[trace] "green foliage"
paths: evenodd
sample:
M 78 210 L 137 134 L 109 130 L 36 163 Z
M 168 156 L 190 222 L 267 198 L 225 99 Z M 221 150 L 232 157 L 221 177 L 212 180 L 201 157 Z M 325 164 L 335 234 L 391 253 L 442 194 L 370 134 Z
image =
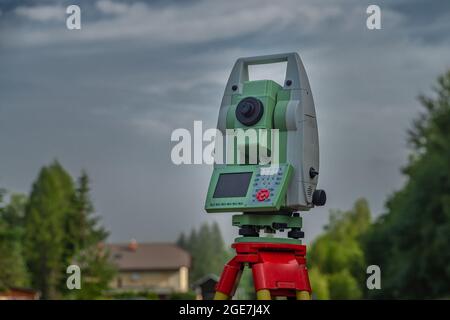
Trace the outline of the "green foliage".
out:
M 114 273 L 107 256 L 98 246 L 107 236 L 105 230 L 98 226 L 98 218 L 93 216 L 94 209 L 89 196 L 89 177 L 83 172 L 76 185 L 72 178 L 56 160 L 51 165 L 42 168 L 33 186 L 25 212 L 25 231 L 24 240 L 27 265 L 31 275 L 32 286 L 40 290 L 44 299 L 52 299 L 67 295 L 72 298 L 95 298 L 105 289 Z M 65 283 L 66 279 L 65 270 L 69 264 L 77 263 L 82 271 L 82 289 L 72 292 L 67 291 Z
M 328 280 L 326 275 L 320 273 L 319 269 L 314 267 L 308 269 L 308 273 L 310 281 L 312 285 L 313 291 L 313 299 L 323 300 L 327 300 L 330 299 L 330 296 Z
M 328 282 L 329 292 L 329 296 L 333 299 L 357 299 L 361 298 L 362 294 L 361 283 L 350 273 L 348 269 L 343 269 L 340 271 L 335 273 L 329 274 L 327 278 Z
M 238 282 L 239 282 L 233 297 L 233 299 L 242 300 L 256 300 L 256 293 L 254 288 L 253 275 L 251 270 L 247 265 L 242 271 Z M 229 254 L 231 258 L 231 256 L 235 255 L 234 251 L 230 250 Z
M 188 244 L 187 241 L 185 234 L 182 232 L 179 236 L 178 240 L 177 238 L 176 244 L 180 247 L 184 249 L 186 249 Z
M 189 252 L 192 258 L 192 266 L 190 270 L 190 277 L 191 281 L 195 281 L 209 273 L 220 274 L 224 265 L 226 262 L 229 255 L 226 250 L 220 229 L 216 222 L 211 226 L 205 223 L 206 224 L 201 225 L 198 231 L 194 229 L 192 230 L 187 240 L 183 233 L 180 236 L 177 241 L 178 245 Z
M 107 287 L 116 273 L 116 268 L 110 263 L 109 254 L 104 247 L 103 242 L 108 236 L 108 232 L 102 227 L 98 225 L 99 218 L 94 215 L 94 208 L 90 196 L 90 181 L 87 173 L 83 171 L 78 181 L 73 202 L 74 209 L 71 213 L 66 222 L 66 232 L 67 240 L 73 250 L 72 255 L 72 260 L 79 264 L 82 270 L 82 289 L 70 293 L 72 297 L 79 299 L 94 299 L 100 296 Z
M 112 292 L 107 294 L 106 297 L 110 299 L 121 300 L 137 300 L 135 299 L 141 300 L 145 299 L 150 300 L 159 300 L 159 297 L 157 293 L 150 291 L 123 291 L 121 292 Z
M 100 244 L 91 246 L 81 251 L 81 252 L 77 257 L 76 263 L 80 265 L 82 271 L 81 284 L 81 290 L 74 290 L 67 293 L 67 297 L 74 299 L 81 299 L 85 300 L 92 299 L 96 299 L 102 296 L 105 290 L 108 288 L 109 284 L 117 272 L 116 268 L 110 263 L 109 252 L 105 251 L 104 245 Z
M 355 202 L 353 209 L 345 212 L 339 211 L 331 211 L 329 224 L 325 228 L 325 233 L 315 240 L 309 250 L 309 264 L 311 277 L 311 281 L 315 297 L 319 299 L 357 299 L 362 297 L 366 266 L 364 254 L 360 241 L 361 236 L 368 228 L 370 224 L 370 209 L 365 199 L 360 199 Z
M 65 223 L 64 218 L 70 214 L 74 191 L 74 185 L 72 179 L 59 163 L 55 161 L 50 166 L 42 168 L 37 179 L 33 185 L 26 210 L 25 235 L 25 252 L 33 286 L 41 291 L 43 298 L 55 298 L 59 297 L 59 288 L 62 281 L 62 277 L 63 271 L 67 265 L 72 248 L 66 247 L 65 228 Z
M 256 298 L 256 293 L 254 288 L 253 275 L 251 269 L 247 267 L 245 267 L 241 275 L 241 277 L 239 281 L 239 285 L 236 291 L 235 295 L 236 299 L 241 300 L 255 300 Z M 230 252 L 230 256 L 234 253 Z
M 26 201 L 26 197 L 19 194 L 12 194 L 8 204 L 3 204 L 3 196 L 6 191 L 0 190 L 0 291 L 12 287 L 22 287 L 28 285 L 29 277 L 23 256 L 22 240 L 23 236 L 23 225 L 24 209 Z
M 157 294 L 153 292 L 148 292 L 145 297 L 146 297 L 147 300 L 159 300 L 159 298 L 158 294 Z
M 191 291 L 187 291 L 189 292 L 181 293 L 179 292 L 173 293 L 169 296 L 170 301 L 171 300 L 194 300 L 196 299 L 196 295 L 195 292 Z
M 387 203 L 387 212 L 377 220 L 365 238 L 368 263 L 380 265 L 382 275 L 382 290 L 374 290 L 369 293 L 370 298 L 410 298 L 423 299 L 442 298 L 450 296 L 450 221 L 450 71 L 438 79 L 434 97 L 419 97 L 425 110 L 415 122 L 409 133 L 412 150 L 409 163 L 403 171 L 407 178 L 405 187 L 391 196 Z

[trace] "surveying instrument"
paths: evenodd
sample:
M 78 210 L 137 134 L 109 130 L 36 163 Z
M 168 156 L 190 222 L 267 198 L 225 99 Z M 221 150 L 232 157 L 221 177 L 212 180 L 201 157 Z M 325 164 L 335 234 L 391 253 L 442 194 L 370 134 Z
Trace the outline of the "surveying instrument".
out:
M 326 193 L 322 190 L 316 189 L 319 172 L 319 156 L 318 133 L 314 103 L 307 75 L 298 53 L 286 53 L 273 55 L 241 58 L 236 61 L 227 83 L 220 108 L 217 128 L 227 139 L 227 144 L 216 142 L 215 153 L 220 152 L 226 162 L 215 161 L 204 208 L 208 213 L 229 212 L 243 212 L 232 217 L 233 226 L 239 227 L 239 236 L 232 245 L 237 254 L 225 265 L 216 289 L 214 300 L 224 300 L 232 298 L 238 285 L 240 277 L 245 266 L 251 267 L 257 300 L 268 300 L 280 296 L 302 300 L 311 300 L 311 291 L 306 264 L 306 247 L 303 243 L 302 219 L 298 213 L 326 203 Z M 286 73 L 283 86 L 271 80 L 249 80 L 249 66 L 270 64 L 286 62 Z M 288 230 L 287 236 L 276 235 Z

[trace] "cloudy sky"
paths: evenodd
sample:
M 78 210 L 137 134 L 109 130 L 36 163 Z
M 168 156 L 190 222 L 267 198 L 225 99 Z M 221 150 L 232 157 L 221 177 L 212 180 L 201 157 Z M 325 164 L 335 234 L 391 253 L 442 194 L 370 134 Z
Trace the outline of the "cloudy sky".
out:
M 328 204 L 304 215 L 306 240 L 314 239 L 327 221 L 329 208 L 350 208 L 354 200 L 362 196 L 367 198 L 375 215 L 382 213 L 386 196 L 402 186 L 403 180 L 399 170 L 407 161 L 406 130 L 421 108 L 416 99 L 418 93 L 429 93 L 435 78 L 450 67 L 450 1 L 335 1 L 307 0 L 268 1 L 260 0 L 223 1 L 121 1 L 115 0 L 73 1 L 30 1 L 0 0 L 0 186 L 12 191 L 28 193 L 40 167 L 57 158 L 75 176 L 84 167 L 92 176 L 95 205 L 111 235 L 111 241 L 172 241 L 182 231 L 187 231 L 205 221 L 218 220 L 229 242 L 238 232 L 230 226 L 231 214 L 206 215 L 202 209 L 212 167 L 206 165 L 174 166 L 170 159 L 171 143 L 170 134 L 176 128 L 192 128 L 194 120 L 202 120 L 206 129 L 215 126 L 224 87 L 233 63 L 238 57 L 296 51 L 301 55 L 308 73 L 316 105 L 320 138 L 321 166 L 320 187 L 328 192 Z M 70 3 L 81 6 L 82 30 L 67 30 L 65 9 Z M 378 4 L 382 11 L 382 29 L 370 31 L 366 27 L 366 9 L 369 4 Z

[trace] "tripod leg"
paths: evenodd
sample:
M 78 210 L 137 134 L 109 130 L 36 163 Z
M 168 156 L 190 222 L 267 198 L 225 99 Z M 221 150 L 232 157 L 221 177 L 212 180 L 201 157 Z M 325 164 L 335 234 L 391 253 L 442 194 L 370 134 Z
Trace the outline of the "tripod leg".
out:
M 230 298 L 229 296 L 221 292 L 217 291 L 216 291 L 214 296 L 214 300 L 229 300 Z
M 271 300 L 271 295 L 270 290 L 266 289 L 260 289 L 262 290 L 258 290 L 256 293 L 257 300 Z
M 311 300 L 311 296 L 309 292 L 307 291 L 301 291 L 297 290 L 296 293 L 296 299 L 299 300 Z
M 216 292 L 213 300 L 226 300 L 230 299 L 234 294 L 236 288 L 240 279 L 241 273 L 242 275 L 243 266 L 241 263 L 236 261 L 236 258 L 233 258 L 226 264 L 224 268 L 219 281 L 216 287 Z
M 264 268 L 260 268 L 260 264 L 259 266 L 255 266 L 255 264 L 251 264 L 250 266 L 252 270 L 253 279 L 255 287 L 257 300 L 271 300 L 271 294 L 269 289 L 266 289 L 265 285 L 260 285 L 265 281 L 261 282 L 261 280 L 266 278 L 267 275 L 264 274 Z

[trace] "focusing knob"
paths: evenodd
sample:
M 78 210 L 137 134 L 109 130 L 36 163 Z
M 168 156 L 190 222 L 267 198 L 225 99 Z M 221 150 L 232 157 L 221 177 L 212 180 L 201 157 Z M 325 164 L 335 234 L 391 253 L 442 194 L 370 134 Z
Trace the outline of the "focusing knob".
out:
M 313 204 L 317 206 L 321 206 L 325 205 L 326 201 L 326 195 L 325 191 L 320 189 L 316 189 L 313 194 L 312 200 Z
M 247 126 L 251 126 L 257 123 L 261 118 L 264 112 L 263 103 L 259 99 L 252 97 L 248 97 L 241 100 L 237 106 L 235 114 L 239 122 Z
M 314 169 L 316 168 L 311 167 L 309 171 L 309 175 L 311 179 L 313 179 L 320 173 Z

